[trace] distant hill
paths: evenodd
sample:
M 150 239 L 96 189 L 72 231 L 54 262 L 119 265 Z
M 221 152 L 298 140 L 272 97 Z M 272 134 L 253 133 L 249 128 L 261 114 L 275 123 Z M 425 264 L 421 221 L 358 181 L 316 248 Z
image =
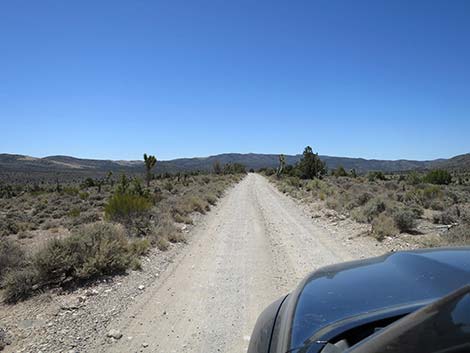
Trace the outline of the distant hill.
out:
M 105 175 L 110 171 L 114 173 L 142 174 L 144 167 L 142 161 L 122 161 L 83 159 L 67 156 L 52 156 L 41 158 L 10 154 L 0 154 L 0 178 L 16 180 L 23 179 L 30 180 L 58 178 L 63 179 L 78 179 L 89 176 L 94 177 Z M 470 170 L 470 154 L 464 154 L 448 159 L 440 159 L 429 161 L 399 160 L 371 160 L 359 158 L 320 156 L 330 170 L 342 166 L 348 170 L 355 168 L 358 173 L 372 171 L 397 172 L 415 170 L 424 170 L 434 168 L 442 168 L 454 170 Z M 210 171 L 217 160 L 220 164 L 232 163 L 240 163 L 245 165 L 247 169 L 274 168 L 278 166 L 278 154 L 251 154 L 228 153 L 213 156 L 196 158 L 184 158 L 157 162 L 156 173 L 192 171 L 200 170 L 205 171 Z M 301 155 L 286 155 L 286 164 L 294 164 L 300 159 Z

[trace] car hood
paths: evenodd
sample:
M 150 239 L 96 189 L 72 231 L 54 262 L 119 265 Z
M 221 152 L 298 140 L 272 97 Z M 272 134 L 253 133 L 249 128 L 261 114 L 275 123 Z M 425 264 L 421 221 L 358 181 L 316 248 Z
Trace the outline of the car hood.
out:
M 409 312 L 447 294 L 464 285 L 470 283 L 470 247 L 433 250 L 422 250 L 392 253 L 380 257 L 325 267 L 307 277 L 292 294 L 295 304 L 290 333 L 290 349 L 294 350 L 312 344 L 312 336 L 335 323 L 388 308 L 407 307 Z

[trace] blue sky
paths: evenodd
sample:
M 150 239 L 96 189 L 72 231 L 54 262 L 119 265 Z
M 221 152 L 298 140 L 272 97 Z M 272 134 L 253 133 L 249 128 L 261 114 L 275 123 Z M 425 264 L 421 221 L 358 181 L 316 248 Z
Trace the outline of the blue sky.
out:
M 321 154 L 386 159 L 430 159 L 470 152 L 470 0 L 437 1 L 381 0 L 215 1 L 121 1 L 5 0 L 0 2 L 0 152 L 42 156 L 58 154 L 107 159 L 140 159 L 143 152 L 155 154 L 159 159 L 209 155 L 225 152 L 300 153 L 305 145 L 310 145 Z

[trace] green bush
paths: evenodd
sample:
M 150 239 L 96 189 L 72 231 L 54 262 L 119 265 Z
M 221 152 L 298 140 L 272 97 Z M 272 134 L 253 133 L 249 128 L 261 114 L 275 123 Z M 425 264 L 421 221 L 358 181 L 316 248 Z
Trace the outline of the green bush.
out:
M 412 173 L 408 174 L 406 179 L 408 184 L 413 185 L 417 185 L 421 183 L 423 178 L 416 172 L 410 172 Z
M 80 209 L 76 208 L 72 208 L 68 213 L 68 216 L 74 218 L 79 217 L 80 215 Z
M 384 181 L 387 180 L 383 172 L 379 171 L 368 172 L 368 179 L 369 181 L 380 180 Z
M 307 146 L 304 150 L 301 158 L 299 162 L 297 163 L 296 168 L 299 172 L 302 179 L 311 179 L 315 178 L 320 177 L 326 174 L 327 172 L 326 164 L 319 158 L 318 153 L 314 153 L 311 147 Z
M 337 168 L 338 169 L 332 170 L 332 175 L 338 177 L 344 177 L 348 176 L 348 174 L 342 165 Z
M 430 171 L 425 177 L 424 180 L 429 183 L 434 184 L 442 185 L 446 185 L 450 184 L 452 180 L 452 176 L 451 175 L 447 170 L 438 169 Z
M 149 240 L 147 239 L 139 239 L 132 241 L 130 244 L 130 249 L 131 253 L 140 256 L 144 255 L 149 251 L 151 244 Z
M 302 184 L 299 178 L 294 176 L 295 177 L 288 177 L 286 180 L 287 184 L 291 186 L 296 188 L 300 188 L 302 185 Z
M 140 196 L 132 194 L 126 193 L 115 193 L 110 199 L 105 206 L 105 215 L 106 219 L 119 222 L 126 224 L 131 223 L 134 218 L 147 213 L 152 206 L 151 202 L 147 198 Z

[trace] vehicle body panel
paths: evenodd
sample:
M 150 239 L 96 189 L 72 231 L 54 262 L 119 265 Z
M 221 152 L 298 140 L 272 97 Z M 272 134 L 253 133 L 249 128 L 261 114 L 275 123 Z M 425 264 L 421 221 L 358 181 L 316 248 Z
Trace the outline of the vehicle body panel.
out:
M 470 282 L 470 247 L 447 249 L 429 249 L 392 253 L 371 259 L 349 262 L 322 268 L 306 277 L 292 293 L 281 303 L 277 303 L 277 316 L 273 330 L 269 353 L 298 352 L 319 352 L 326 342 L 345 330 L 364 323 L 382 318 L 402 316 L 413 312 L 435 300 L 444 296 Z

